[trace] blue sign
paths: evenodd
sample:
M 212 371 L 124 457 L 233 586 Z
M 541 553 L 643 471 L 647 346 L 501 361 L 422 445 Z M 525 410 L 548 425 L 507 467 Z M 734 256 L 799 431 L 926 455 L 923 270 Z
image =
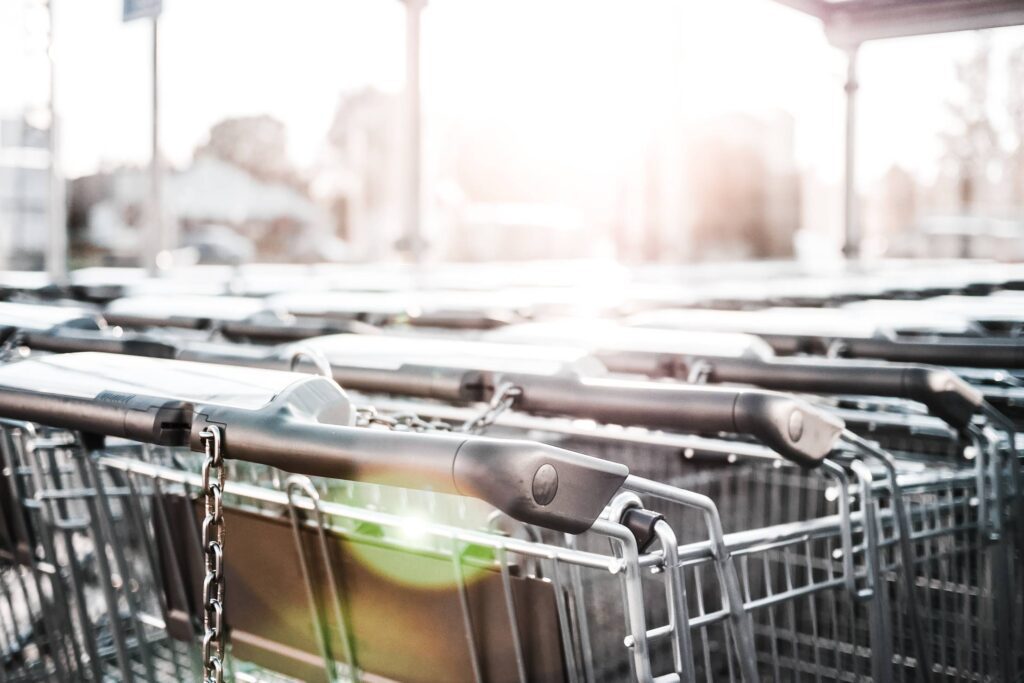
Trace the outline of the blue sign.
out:
M 147 18 L 153 18 L 159 16 L 162 10 L 162 0 L 124 0 L 123 7 L 123 21 L 126 22 L 138 19 Z

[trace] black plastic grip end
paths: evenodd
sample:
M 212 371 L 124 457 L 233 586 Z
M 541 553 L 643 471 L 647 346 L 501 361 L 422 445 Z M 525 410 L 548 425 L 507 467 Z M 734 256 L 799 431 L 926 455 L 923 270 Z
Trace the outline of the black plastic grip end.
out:
M 569 533 L 582 533 L 592 526 L 628 476 L 628 470 L 624 465 L 608 462 L 570 451 L 534 442 L 517 440 L 502 440 L 478 437 L 467 439 L 458 449 L 453 468 L 453 480 L 460 494 L 473 496 L 486 501 L 518 520 Z
M 656 538 L 655 526 L 665 517 L 661 514 L 637 507 L 630 507 L 622 516 L 620 522 L 630 531 L 637 543 L 639 551 L 644 554 Z
M 794 398 L 772 392 L 751 391 L 738 394 L 734 407 L 734 418 L 738 431 L 751 434 L 784 457 L 804 467 L 817 467 L 834 448 L 845 425 L 841 419 Z
M 922 365 L 906 367 L 903 374 L 903 382 L 905 395 L 926 405 L 932 414 L 942 419 L 955 428 L 960 429 L 966 428 L 982 405 L 984 395 L 948 369 Z

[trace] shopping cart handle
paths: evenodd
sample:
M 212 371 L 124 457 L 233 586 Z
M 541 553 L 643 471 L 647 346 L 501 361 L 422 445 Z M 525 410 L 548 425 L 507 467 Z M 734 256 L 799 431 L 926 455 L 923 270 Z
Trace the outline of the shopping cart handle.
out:
M 495 312 L 488 313 L 476 312 L 446 311 L 432 311 L 410 316 L 407 324 L 418 327 L 431 327 L 461 330 L 490 330 L 510 324 L 517 321 L 513 313 Z
M 904 376 L 907 397 L 925 404 L 933 414 L 957 429 L 966 428 L 984 403 L 984 397 L 981 392 L 948 369 L 928 366 L 910 366 L 905 369 Z
M 332 363 L 332 377 L 343 387 L 364 392 L 392 394 L 411 397 L 429 398 L 447 401 L 476 401 L 485 400 L 483 389 L 486 373 L 470 369 L 404 364 L 398 369 L 354 366 Z
M 226 337 L 236 339 L 250 339 L 271 342 L 279 342 L 296 341 L 321 336 L 336 334 L 380 334 L 380 329 L 372 325 L 354 320 L 327 320 L 299 318 L 292 320 L 279 320 L 271 321 L 258 318 L 244 321 L 228 321 L 218 324 L 218 330 Z
M 43 332 L 28 332 L 22 335 L 22 343 L 32 349 L 57 353 L 84 352 L 102 352 L 158 358 L 176 358 L 177 350 L 173 344 L 139 335 L 127 333 L 122 336 L 113 336 L 108 331 L 75 329 L 62 327 Z
M 60 327 L 44 332 L 28 332 L 22 334 L 20 342 L 31 349 L 56 353 L 99 352 L 151 358 L 184 360 L 214 364 L 240 366 L 287 371 L 292 369 L 290 360 L 275 350 L 268 352 L 265 347 L 230 344 L 206 343 L 191 343 L 180 346 L 168 340 L 155 338 L 148 334 L 129 331 L 115 337 L 106 330 L 85 330 Z
M 532 441 L 494 439 L 457 434 L 430 434 L 338 426 L 325 421 L 319 412 L 338 392 L 337 385 L 321 377 L 311 377 L 290 386 L 265 407 L 254 411 L 218 406 L 197 406 L 191 429 L 191 448 L 202 451 L 201 431 L 208 425 L 217 425 L 221 431 L 226 457 L 265 464 L 293 473 L 375 483 L 476 497 L 520 521 L 574 534 L 589 529 L 619 489 L 629 472 L 625 466 Z
M 187 402 L 168 398 L 116 392 L 103 392 L 92 398 L 47 393 L 11 387 L 0 389 L 0 413 L 4 418 L 37 422 L 48 426 L 105 436 L 119 437 L 166 446 L 182 446 L 188 443 L 188 431 L 193 406 Z
M 200 404 L 168 397 L 105 390 L 91 397 L 60 391 L 54 394 L 5 385 L 0 393 L 0 416 L 98 435 L 121 437 L 143 442 L 203 450 L 201 432 L 211 424 L 220 428 L 226 458 L 260 463 L 298 474 L 337 478 L 476 497 L 487 502 L 519 521 L 573 534 L 590 529 L 629 474 L 627 467 L 535 442 L 491 439 L 460 434 L 429 434 L 350 427 L 351 402 L 332 380 L 308 375 L 286 386 L 261 408 L 254 409 L 222 404 Z
M 982 394 L 947 369 L 934 366 L 846 360 L 762 360 L 726 358 L 709 360 L 709 379 L 718 382 L 733 382 L 751 384 L 772 389 L 834 394 L 841 393 L 894 397 L 917 401 L 927 406 L 932 414 L 958 429 L 966 427 L 982 404 Z
M 816 408 L 801 400 L 779 393 L 763 391 L 742 391 L 737 395 L 734 410 L 734 418 L 739 432 L 751 434 L 782 455 L 805 467 L 819 465 L 834 449 L 845 426 L 840 418 Z
M 816 466 L 831 452 L 844 426 L 842 420 L 792 396 L 769 391 L 697 386 L 676 383 L 575 377 L 502 374 L 492 380 L 494 384 L 511 383 L 523 390 L 515 405 L 520 409 L 531 412 L 582 417 L 610 423 L 708 433 L 729 432 L 754 437 L 783 456 L 803 466 Z
M 1017 340 L 982 338 L 958 339 L 937 337 L 926 340 L 899 339 L 879 337 L 867 339 L 841 339 L 844 356 L 881 359 L 905 362 L 922 362 L 936 365 L 1012 369 L 1024 369 L 1024 344 Z

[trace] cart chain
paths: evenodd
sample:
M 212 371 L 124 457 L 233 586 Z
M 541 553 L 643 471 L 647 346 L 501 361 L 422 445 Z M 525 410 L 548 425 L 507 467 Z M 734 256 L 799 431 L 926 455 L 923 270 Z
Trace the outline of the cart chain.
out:
M 395 431 L 432 432 L 457 432 L 478 435 L 494 423 L 515 401 L 522 393 L 522 388 L 507 382 L 499 387 L 481 413 L 457 427 L 448 422 L 439 419 L 427 420 L 413 413 L 401 413 L 393 415 L 381 415 L 373 406 L 359 407 L 356 411 L 356 426 L 363 427 L 379 426 Z
M 203 587 L 203 623 L 202 658 L 205 683 L 223 683 L 224 653 L 224 531 L 223 500 L 226 472 L 224 465 L 220 429 L 210 424 L 199 435 L 204 446 L 205 458 L 202 469 L 202 485 L 205 502 L 205 515 L 201 530 L 205 572 Z
M 19 331 L 13 334 L 0 345 L 0 361 L 4 362 L 27 355 L 28 349 L 23 344 L 23 334 Z
M 510 408 L 523 392 L 522 388 L 511 383 L 504 383 L 497 388 L 487 406 L 479 415 L 463 424 L 459 431 L 471 434 L 480 434 L 497 420 L 504 412 Z
M 362 427 L 379 426 L 395 431 L 431 432 L 440 431 L 453 431 L 452 424 L 439 420 L 426 420 L 413 413 L 402 413 L 391 415 L 382 415 L 372 406 L 356 408 L 356 426 Z

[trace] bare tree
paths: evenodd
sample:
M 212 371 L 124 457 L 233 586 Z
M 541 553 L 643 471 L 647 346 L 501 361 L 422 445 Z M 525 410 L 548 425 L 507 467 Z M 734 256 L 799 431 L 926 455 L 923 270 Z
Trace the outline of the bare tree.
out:
M 1018 211 L 1024 211 L 1024 43 L 1013 50 L 1009 55 L 1007 72 L 1008 84 L 1008 111 L 1010 118 L 1010 125 L 1013 136 L 1013 148 L 1009 156 L 1009 166 L 1008 171 L 1011 184 L 1010 199 Z
M 957 179 L 959 209 L 964 215 L 975 211 L 979 192 L 986 182 L 987 170 L 999 157 L 999 141 L 997 132 L 991 121 L 988 105 L 991 82 L 991 42 L 987 34 L 979 32 L 976 46 L 972 56 L 954 66 L 960 90 L 958 96 L 946 103 L 953 122 L 953 128 L 942 136 L 946 152 L 946 159 Z

